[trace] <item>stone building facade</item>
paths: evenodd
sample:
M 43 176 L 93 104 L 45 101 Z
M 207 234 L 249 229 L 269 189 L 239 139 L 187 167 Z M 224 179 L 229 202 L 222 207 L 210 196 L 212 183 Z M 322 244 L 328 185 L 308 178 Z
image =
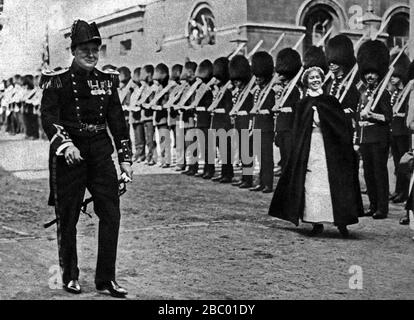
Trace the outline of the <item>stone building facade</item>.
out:
M 368 0 L 120 0 L 115 2 L 107 0 L 56 0 L 54 4 L 61 3 L 60 17 L 55 17 L 64 27 L 54 30 L 49 28 L 50 67 L 68 66 L 72 58 L 70 50 L 70 27 L 74 19 L 79 18 L 95 21 L 99 26 L 103 39 L 100 64 L 126 65 L 132 69 L 143 64 L 164 62 L 169 65 L 184 62 L 186 58 L 198 62 L 206 58 L 212 59 L 229 54 L 242 42 L 247 42 L 246 50 L 250 51 L 258 41 L 263 40 L 262 50 L 270 49 L 281 34 L 285 33 L 284 39 L 278 49 L 293 45 L 304 35 L 307 35 L 299 50 L 303 51 L 322 37 L 326 31 L 333 27 L 332 35 L 339 33 L 347 33 L 355 42 L 363 35 L 364 29 L 359 18 L 367 11 Z M 384 21 L 391 20 L 380 37 L 391 47 L 404 44 L 408 40 L 409 28 L 410 0 L 372 0 L 374 12 Z M 277 50 L 272 54 L 277 55 Z

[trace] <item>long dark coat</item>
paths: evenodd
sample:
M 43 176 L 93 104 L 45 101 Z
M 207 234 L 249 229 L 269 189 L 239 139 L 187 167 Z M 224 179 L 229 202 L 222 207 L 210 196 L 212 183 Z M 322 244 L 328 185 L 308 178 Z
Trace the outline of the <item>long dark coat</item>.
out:
M 297 103 L 295 115 L 293 133 L 293 149 L 290 155 L 286 166 L 279 181 L 273 197 L 269 211 L 269 215 L 283 220 L 290 221 L 296 225 L 300 224 L 298 220 L 303 218 L 305 195 L 305 181 L 311 142 L 314 114 L 313 105 L 317 108 L 320 120 L 320 126 L 324 142 L 333 209 L 334 225 L 349 225 L 358 223 L 358 216 L 363 214 L 363 209 L 358 176 L 358 166 L 357 155 L 353 148 L 352 137 L 353 139 L 352 129 L 338 100 L 331 96 L 322 95 L 317 97 L 307 97 Z

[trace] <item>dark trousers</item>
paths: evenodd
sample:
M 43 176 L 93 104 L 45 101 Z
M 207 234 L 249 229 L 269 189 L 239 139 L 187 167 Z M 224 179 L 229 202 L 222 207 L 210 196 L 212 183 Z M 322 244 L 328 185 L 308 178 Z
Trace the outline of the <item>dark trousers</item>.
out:
M 146 121 L 142 124 L 144 125 L 145 137 L 146 145 L 148 149 L 146 159 L 149 162 L 153 160 L 154 160 L 154 153 L 156 148 L 155 137 L 155 130 L 152 119 L 151 121 Z
M 274 132 L 265 132 L 261 131 L 261 147 L 260 162 L 259 185 L 273 189 L 274 171 L 273 173 L 274 168 L 273 145 L 274 136 Z
M 228 178 L 232 179 L 234 176 L 234 170 L 232 161 L 232 157 L 231 153 L 232 149 L 231 141 L 231 137 L 227 137 L 226 140 L 226 157 L 224 158 L 223 154 L 220 154 L 222 164 L 221 167 L 221 177 L 226 178 Z M 221 152 L 220 147 L 220 142 L 218 137 L 216 135 L 215 140 L 215 145 Z
M 63 156 L 57 157 L 52 155 L 51 172 L 52 188 L 55 200 L 55 209 L 58 223 L 57 229 L 60 265 L 63 271 L 63 283 L 67 284 L 70 280 L 78 279 L 79 275 L 76 240 L 76 226 L 79 218 L 81 205 L 87 187 L 94 200 L 94 210 L 99 219 L 98 252 L 95 281 L 97 283 L 106 281 L 115 280 L 115 269 L 120 217 L 117 173 L 111 156 L 113 149 L 110 138 L 106 134 L 101 137 L 74 139 L 74 143 L 80 150 L 85 161 L 74 167 L 69 167 Z
M 396 180 L 395 193 L 404 195 L 404 198 L 408 196 L 409 183 L 409 179 L 407 175 L 400 172 L 399 168 L 399 164 L 402 157 L 405 153 L 409 151 L 409 135 L 402 135 L 400 136 L 391 136 L 391 150 L 393 158 L 395 169 Z
M 281 131 L 283 132 L 279 132 L 276 134 L 275 143 L 278 148 L 279 146 L 280 155 L 281 159 L 280 160 L 280 166 L 284 169 L 287 163 L 288 158 L 292 149 L 293 139 L 291 131 Z
M 209 161 L 209 152 L 213 152 L 214 148 L 215 150 L 215 144 L 214 147 L 209 147 L 211 142 L 209 140 L 209 128 L 207 127 L 201 127 L 203 128 L 198 128 L 200 134 L 202 134 L 203 138 L 198 138 L 199 140 L 204 139 L 204 143 L 203 150 L 199 151 L 203 153 L 202 158 L 204 161 L 203 175 L 209 175 L 213 176 L 215 173 L 215 165 L 214 160 L 211 164 Z M 201 144 L 200 147 L 201 149 Z
M 389 183 L 387 163 L 388 161 L 389 143 L 379 142 L 381 143 L 369 143 L 361 145 L 360 150 L 362 156 L 364 172 L 364 176 L 367 188 L 367 191 L 370 203 L 370 208 L 374 211 L 379 211 L 387 215 L 389 210 L 388 204 L 389 192 Z
M 26 113 L 28 114 L 24 114 L 25 123 L 26 129 L 26 137 L 29 137 L 37 139 L 39 138 L 39 134 L 38 117 L 36 114 L 30 113 Z
M 133 128 L 135 141 L 136 157 L 138 159 L 144 160 L 146 158 L 145 153 L 146 140 L 145 139 L 145 133 L 144 124 L 142 123 L 135 123 L 134 125 L 133 123 Z
M 6 131 L 13 135 L 17 133 L 18 133 L 18 128 L 19 126 L 17 116 L 15 112 L 13 111 L 12 111 L 7 118 L 7 124 Z
M 242 182 L 252 183 L 253 179 L 254 160 L 253 149 L 253 137 L 244 133 L 242 133 L 242 129 L 238 128 L 237 129 L 239 140 L 238 144 L 239 148 L 239 157 L 241 161 L 242 165 Z M 250 156 L 252 156 L 252 160 L 250 162 L 249 160 Z M 243 155 L 247 150 L 248 154 Z M 243 130 L 244 132 L 247 128 Z

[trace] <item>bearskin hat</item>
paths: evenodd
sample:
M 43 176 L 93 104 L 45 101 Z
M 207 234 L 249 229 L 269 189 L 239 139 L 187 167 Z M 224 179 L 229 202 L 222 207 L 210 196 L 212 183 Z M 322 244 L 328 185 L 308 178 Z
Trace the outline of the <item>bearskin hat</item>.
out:
M 390 56 L 389 51 L 383 42 L 376 40 L 369 40 L 362 44 L 358 52 L 357 56 L 357 60 L 359 68 L 360 73 L 362 77 L 360 78 L 364 79 L 364 75 L 370 72 L 378 73 L 381 79 L 385 76 L 388 70 L 390 61 Z
M 303 64 L 305 69 L 307 69 L 311 67 L 318 67 L 322 69 L 325 73 L 328 71 L 328 65 L 325 53 L 324 52 L 322 47 L 311 46 L 306 52 L 304 55 L 303 60 Z
M 408 81 L 408 74 L 410 66 L 410 60 L 406 54 L 402 52 L 402 54 L 397 61 L 394 66 L 394 69 L 393 76 L 399 77 L 405 85 Z M 394 61 L 398 54 L 398 53 L 391 55 L 390 62 Z
M 95 22 L 90 24 L 85 21 L 81 20 L 76 20 L 72 26 L 71 33 L 70 38 L 71 36 L 71 46 L 72 50 L 78 45 L 83 43 L 94 42 L 98 44 L 99 47 L 102 43 L 102 39 L 97 26 Z
M 290 79 L 294 78 L 297 74 L 302 66 L 302 63 L 300 55 L 297 51 L 291 48 L 285 48 L 280 51 L 277 56 L 276 63 L 276 67 L 275 69 L 277 73 L 286 77 Z
M 227 83 L 228 82 L 230 77 L 229 74 L 229 62 L 228 58 L 224 57 L 220 57 L 214 61 L 213 68 L 213 76 L 221 82 L 223 83 Z
M 326 49 L 326 56 L 328 64 L 333 63 L 343 66 L 345 69 L 345 73 L 349 72 L 355 64 L 356 62 L 355 54 L 353 45 L 352 41 L 348 36 L 340 34 L 329 40 Z
M 206 81 L 210 81 L 213 76 L 213 65 L 211 61 L 207 59 L 205 60 L 204 60 L 200 63 L 196 72 L 196 77 L 201 78 L 201 79 Z
M 252 73 L 257 77 L 262 77 L 266 79 L 271 79 L 273 75 L 274 66 L 274 62 L 272 56 L 268 53 L 264 51 L 259 51 L 254 54 L 252 58 Z
M 230 61 L 229 68 L 230 80 L 239 80 L 243 82 L 243 83 L 247 83 L 250 81 L 251 77 L 251 70 L 249 62 L 245 56 L 241 55 L 237 55 Z

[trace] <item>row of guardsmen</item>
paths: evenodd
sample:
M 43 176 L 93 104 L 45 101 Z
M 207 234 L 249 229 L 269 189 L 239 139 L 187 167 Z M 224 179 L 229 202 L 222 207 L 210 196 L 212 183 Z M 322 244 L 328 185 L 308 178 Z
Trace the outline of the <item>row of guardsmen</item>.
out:
M 176 170 L 185 174 L 224 183 L 230 183 L 243 189 L 268 193 L 273 192 L 274 172 L 273 143 L 280 149 L 279 165 L 282 171 L 292 148 L 292 129 L 296 103 L 308 94 L 300 82 L 301 76 L 306 69 L 315 66 L 322 68 L 326 74 L 323 93 L 336 97 L 343 107 L 345 115 L 353 126 L 355 134 L 354 141 L 355 149 L 360 155 L 363 165 L 365 182 L 370 205 L 365 215 L 380 219 L 387 218 L 390 200 L 397 204 L 406 201 L 409 197 L 410 178 L 408 173 L 399 169 L 400 159 L 411 149 L 410 122 L 407 118 L 409 101 L 414 75 L 414 68 L 405 52 L 407 46 L 391 54 L 388 48 L 379 40 L 362 38 L 355 44 L 346 35 L 337 35 L 329 40 L 326 47 L 313 46 L 307 51 L 302 59 L 297 50 L 303 38 L 293 47 L 280 50 L 274 62 L 271 52 L 259 51 L 260 43 L 246 57 L 236 52 L 229 57 L 221 57 L 214 61 L 204 60 L 198 65 L 192 61 L 172 66 L 171 71 L 163 62 L 154 67 L 150 65 L 135 69 L 132 75 L 127 67 L 120 68 L 120 99 L 135 142 L 134 161 L 155 165 L 156 145 L 164 145 L 158 157 L 161 167 L 167 168 L 171 166 L 171 150 L 175 146 L 177 157 Z M 199 173 L 199 161 L 186 154 L 189 145 L 196 140 L 178 144 L 182 135 L 188 135 L 195 128 L 207 138 L 209 129 L 238 130 L 239 138 L 243 140 L 242 130 L 261 130 L 260 154 L 256 154 L 260 159 L 260 172 L 255 186 L 253 182 L 253 163 L 242 162 L 242 178 L 235 181 L 230 139 L 227 145 L 227 159 L 222 159 L 221 173 L 215 177 L 215 164 L 206 160 L 211 158 L 209 144 L 215 145 L 218 141 L 208 141 L 202 156 L 206 163 Z M 396 180 L 395 192 L 390 195 L 387 163 L 390 149 L 394 160 Z M 247 142 L 251 153 L 254 149 L 251 133 Z M 403 217 L 400 223 L 407 224 L 409 218 Z M 271 51 L 281 43 L 282 34 Z M 238 141 L 239 155 L 243 141 Z M 155 143 L 155 128 L 159 132 Z M 172 147 L 171 135 L 176 143 Z M 412 208 L 409 200 L 406 208 Z
M 19 134 L 24 134 L 26 139 L 34 139 L 45 138 L 40 122 L 40 107 L 42 95 L 42 90 L 39 85 L 40 76 L 26 75 L 24 76 L 16 75 L 8 80 L 4 80 L 0 85 L 0 125 L 3 130 L 11 135 Z

